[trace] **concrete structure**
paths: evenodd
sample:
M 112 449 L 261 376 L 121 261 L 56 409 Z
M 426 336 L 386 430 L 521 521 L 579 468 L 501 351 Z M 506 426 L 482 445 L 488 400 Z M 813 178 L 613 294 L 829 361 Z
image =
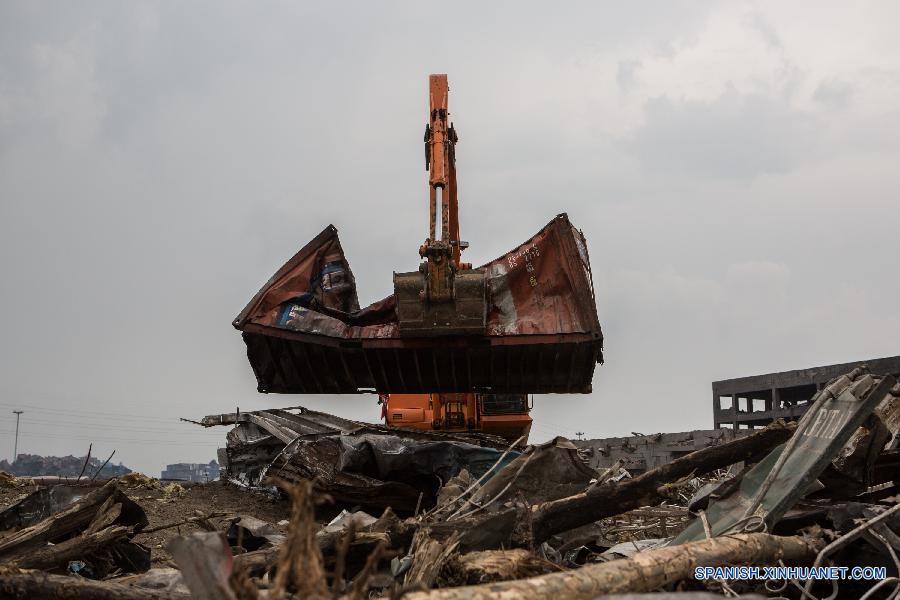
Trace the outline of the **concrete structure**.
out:
M 761 428 L 778 418 L 796 421 L 807 409 L 811 398 L 829 381 L 862 365 L 867 365 L 873 374 L 900 376 L 900 356 L 889 357 L 731 379 L 712 383 L 714 428 L 728 427 L 734 429 L 748 429 Z
M 161 479 L 169 479 L 198 482 L 202 483 L 215 480 L 219 477 L 220 468 L 218 462 L 214 460 L 207 464 L 199 463 L 180 463 L 167 465 L 167 468 L 161 472 Z
M 618 460 L 622 460 L 623 466 L 631 475 L 638 475 L 650 469 L 661 466 L 689 453 L 706 447 L 731 441 L 745 433 L 728 429 L 700 430 L 676 433 L 667 433 L 587 440 L 571 440 L 591 467 L 600 470 L 608 468 Z

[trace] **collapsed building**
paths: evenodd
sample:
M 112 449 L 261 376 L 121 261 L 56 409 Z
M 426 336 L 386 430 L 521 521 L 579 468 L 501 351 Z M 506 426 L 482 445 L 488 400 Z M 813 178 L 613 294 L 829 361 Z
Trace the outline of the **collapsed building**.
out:
M 574 441 L 593 468 L 603 469 L 618 465 L 634 475 L 662 465 L 701 448 L 732 440 L 736 437 L 747 435 L 750 430 L 763 428 L 777 420 L 796 421 L 810 408 L 813 397 L 833 379 L 864 365 L 872 372 L 900 378 L 900 356 L 894 356 L 737 378 L 712 382 L 714 429 L 672 433 L 636 434 L 625 436 Z
M 0 476 L 0 486 L 11 485 L 28 492 L 0 513 L 0 590 L 12 597 L 45 597 L 66 594 L 90 598 L 160 599 L 293 597 L 346 598 L 408 596 L 416 600 L 461 598 L 592 598 L 618 593 L 679 592 L 677 600 L 777 592 L 786 597 L 832 598 L 888 597 L 898 588 L 897 542 L 900 524 L 895 442 L 900 432 L 900 383 L 859 367 L 832 380 L 816 394 L 799 422 L 778 420 L 757 431 L 720 430 L 721 437 L 670 438 L 666 442 L 687 452 L 632 476 L 619 465 L 596 469 L 577 444 L 561 438 L 520 449 L 487 435 L 396 429 L 356 422 L 300 408 L 210 415 L 201 424 L 229 427 L 224 476 L 248 488 L 270 489 L 273 482 L 293 500 L 293 512 L 276 525 L 242 513 L 243 507 L 215 513 L 213 507 L 173 522 L 151 525 L 143 505 L 148 491 L 129 486 L 161 486 L 134 474 L 119 479 L 47 486 Z M 786 575 L 743 580 L 734 575 L 696 577 L 697 569 L 777 564 L 798 568 Z M 165 545 L 177 568 L 152 566 L 157 547 L 144 542 L 165 528 L 184 528 Z M 867 569 L 873 579 L 822 577 L 813 569 L 831 565 L 845 569 Z M 173 483 L 160 490 L 162 502 L 175 502 L 185 491 Z M 317 508 L 333 504 L 323 519 Z

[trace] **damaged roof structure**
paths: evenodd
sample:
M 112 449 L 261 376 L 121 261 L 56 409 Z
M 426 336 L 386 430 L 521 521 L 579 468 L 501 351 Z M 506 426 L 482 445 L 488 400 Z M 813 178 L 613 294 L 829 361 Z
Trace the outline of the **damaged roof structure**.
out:
M 207 416 L 199 422 L 205 426 L 234 425 L 227 435 L 227 446 L 219 451 L 219 460 L 228 480 L 243 486 L 261 487 L 269 477 L 285 481 L 315 480 L 322 490 L 337 500 L 380 510 L 390 507 L 395 511 L 410 512 L 424 501 L 424 506 L 432 505 L 440 487 L 463 470 L 479 477 L 498 461 L 509 443 L 501 438 L 479 433 L 457 434 L 453 433 L 398 429 L 350 421 L 301 407 Z M 508 461 L 518 455 L 517 451 L 508 452 Z

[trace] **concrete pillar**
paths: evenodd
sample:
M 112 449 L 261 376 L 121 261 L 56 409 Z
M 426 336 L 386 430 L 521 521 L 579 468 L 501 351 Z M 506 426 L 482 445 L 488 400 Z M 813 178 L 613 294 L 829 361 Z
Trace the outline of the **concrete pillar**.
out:
M 713 388 L 713 411 L 714 419 L 713 428 L 718 429 L 720 424 L 719 419 L 719 412 L 721 408 L 720 403 L 720 399 L 714 387 Z
M 732 394 L 732 413 L 733 429 L 735 430 L 739 429 L 737 420 L 738 408 L 738 398 L 737 394 Z

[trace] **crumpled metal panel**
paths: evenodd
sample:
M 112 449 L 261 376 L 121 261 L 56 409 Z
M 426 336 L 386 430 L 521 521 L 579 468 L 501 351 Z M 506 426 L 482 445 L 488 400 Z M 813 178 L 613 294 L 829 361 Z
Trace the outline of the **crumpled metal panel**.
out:
M 487 335 L 431 338 L 400 337 L 393 295 L 359 310 L 354 277 L 341 248 L 336 229 L 331 225 L 296 254 L 263 287 L 232 323 L 242 333 L 261 392 L 294 393 L 347 393 L 376 390 L 383 393 L 462 392 L 477 391 L 501 393 L 589 393 L 595 364 L 602 362 L 602 334 L 595 306 L 589 258 L 584 237 L 570 222 L 566 214 L 560 214 L 527 242 L 486 265 L 488 292 Z
M 840 451 L 856 429 L 867 419 L 890 392 L 896 381 L 892 376 L 874 377 L 857 368 L 849 374 L 836 379 L 813 398 L 814 406 L 807 411 L 794 434 L 797 438 L 779 446 L 747 472 L 736 486 L 727 485 L 731 490 L 722 498 L 710 503 L 707 514 L 710 529 L 713 536 L 749 530 L 770 530 L 796 502 L 808 493 L 818 477 Z M 672 541 L 671 545 L 706 539 L 703 521 L 696 519 Z M 793 441 L 794 445 L 767 489 L 762 488 L 781 457 Z
M 438 487 L 465 468 L 476 478 L 487 471 L 503 454 L 508 442 L 498 437 L 477 433 L 451 433 L 398 429 L 349 421 L 328 414 L 297 407 L 300 413 L 277 409 L 207 416 L 199 422 L 207 426 L 236 425 L 228 434 L 223 460 L 226 477 L 246 485 L 261 485 L 269 475 L 284 480 L 310 479 L 338 501 L 380 508 L 391 506 L 394 510 L 413 511 L 422 493 L 426 507 L 433 503 Z M 237 433 L 248 429 L 266 433 L 266 443 L 259 443 L 256 434 Z M 513 450 L 506 457 L 501 467 L 519 455 Z

